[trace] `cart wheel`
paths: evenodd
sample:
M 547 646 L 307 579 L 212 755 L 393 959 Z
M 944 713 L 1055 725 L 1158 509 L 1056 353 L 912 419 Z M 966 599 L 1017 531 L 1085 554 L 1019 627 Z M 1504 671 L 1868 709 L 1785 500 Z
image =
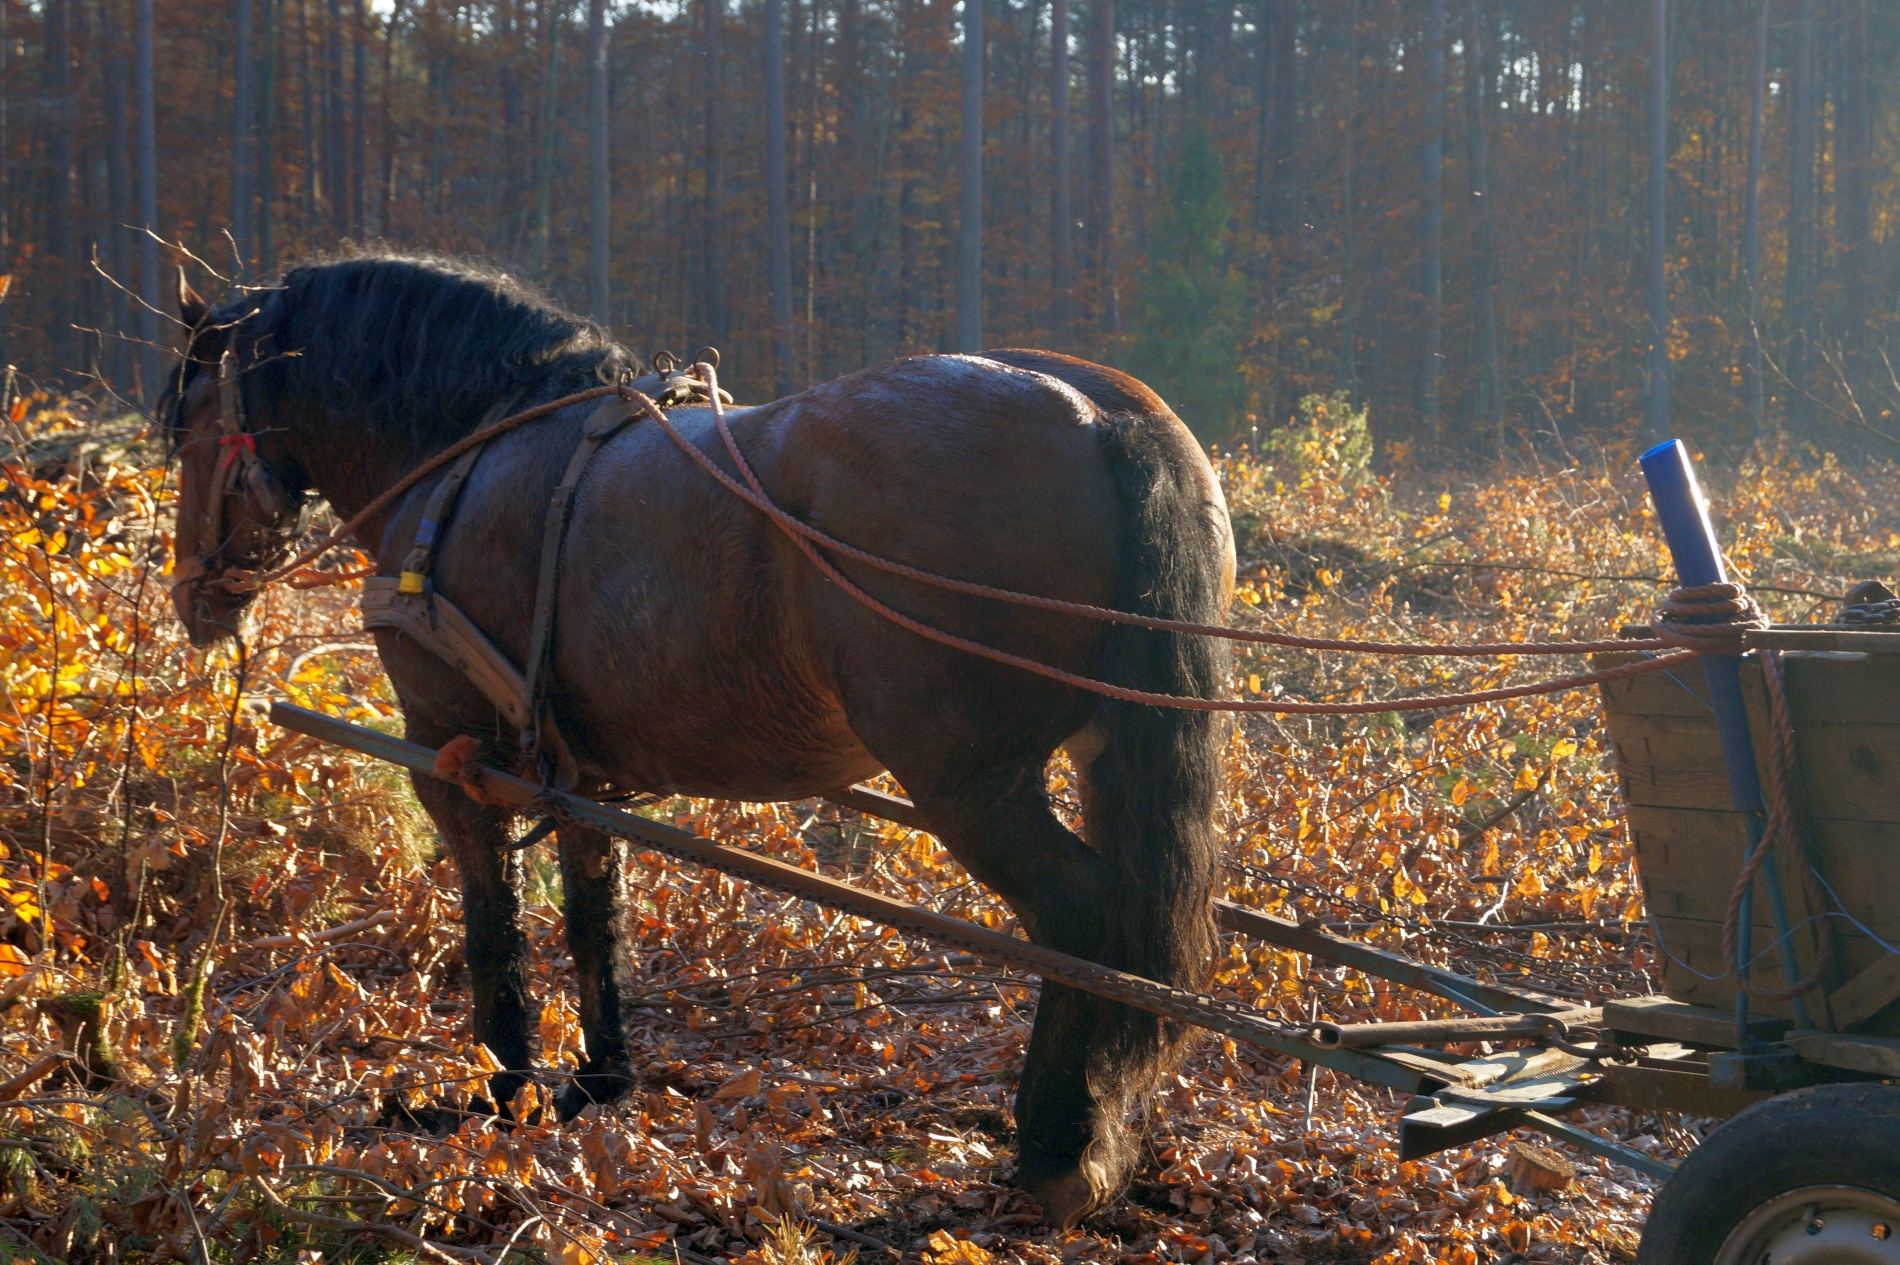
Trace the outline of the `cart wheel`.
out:
M 1826 1085 L 1794 1091 L 1756 1105 L 1720 1127 L 1686 1159 L 1656 1199 L 1638 1251 L 1637 1265 L 1900 1265 L 1900 1087 L 1867 1083 Z

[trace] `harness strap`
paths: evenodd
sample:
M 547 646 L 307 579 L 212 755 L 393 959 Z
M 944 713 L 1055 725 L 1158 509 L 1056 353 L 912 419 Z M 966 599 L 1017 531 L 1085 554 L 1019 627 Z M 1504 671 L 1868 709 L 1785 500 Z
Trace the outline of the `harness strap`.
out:
M 487 446 L 485 441 L 469 449 L 454 463 L 432 491 L 409 553 L 402 566 L 398 592 L 411 595 L 424 593 L 433 559 L 434 547 L 455 506 L 459 493 Z M 516 395 L 504 398 L 484 415 L 476 430 L 484 429 L 506 414 L 520 398 Z
M 519 730 L 529 724 L 525 683 L 518 668 L 459 607 L 440 594 L 429 594 L 426 600 L 399 591 L 397 577 L 375 576 L 365 579 L 359 606 L 365 630 L 390 629 L 411 639 L 457 670 L 486 695 L 504 717 Z
M 227 437 L 246 433 L 242 396 L 238 382 L 235 353 L 228 348 L 220 355 L 218 388 L 220 408 L 219 420 L 222 433 Z
M 531 722 L 521 731 L 522 754 L 533 766 L 543 753 L 543 736 L 549 725 L 547 699 L 557 585 L 561 556 L 574 495 L 589 462 L 601 446 L 631 421 L 634 414 L 626 402 L 615 397 L 604 398 L 583 424 L 583 436 L 550 500 L 545 521 L 532 627 L 525 667 L 525 693 Z M 562 761 L 571 768 L 571 759 Z

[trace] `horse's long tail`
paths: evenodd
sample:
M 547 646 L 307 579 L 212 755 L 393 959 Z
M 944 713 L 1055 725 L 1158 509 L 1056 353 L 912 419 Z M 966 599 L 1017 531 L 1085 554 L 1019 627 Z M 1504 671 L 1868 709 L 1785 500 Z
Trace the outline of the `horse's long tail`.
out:
M 1210 904 L 1221 849 L 1214 827 L 1224 718 L 1208 713 L 1157 708 L 1104 698 L 1095 715 L 1105 743 L 1087 771 L 1086 836 L 1101 860 L 1105 961 L 1158 981 L 1198 991 L 1208 979 L 1218 941 Z M 1227 606 L 1227 525 L 1202 454 L 1187 430 L 1166 413 L 1122 413 L 1101 418 L 1102 447 L 1119 503 L 1119 609 L 1176 620 L 1221 623 Z M 1212 697 L 1227 686 L 1231 656 L 1224 642 L 1114 624 L 1105 635 L 1098 672 L 1105 681 L 1148 691 Z M 1180 1025 L 1117 1007 L 1104 1052 L 1118 1067 L 1128 1093 L 1139 1096 L 1170 1068 L 1186 1034 Z

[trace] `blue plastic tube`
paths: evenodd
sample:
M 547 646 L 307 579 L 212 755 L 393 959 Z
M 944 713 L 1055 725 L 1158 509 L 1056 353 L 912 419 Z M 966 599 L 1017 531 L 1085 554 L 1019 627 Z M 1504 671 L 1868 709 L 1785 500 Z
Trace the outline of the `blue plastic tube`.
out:
M 1728 576 L 1688 451 L 1681 441 L 1671 439 L 1644 452 L 1638 459 L 1682 588 L 1727 582 Z M 1733 808 L 1746 816 L 1749 853 L 1759 843 L 1763 827 L 1764 803 L 1740 682 L 1740 658 L 1724 655 L 1703 655 L 1702 664 L 1718 729 Z M 1759 872 L 1770 901 L 1784 976 L 1790 984 L 1799 977 L 1777 869 L 1769 862 Z M 1738 931 L 1738 955 L 1744 975 L 1749 961 L 1753 893 L 1744 899 Z M 1735 997 L 1739 1043 L 1748 1042 L 1748 999 L 1739 989 Z M 1809 1027 L 1801 998 L 1793 1003 L 1797 1026 Z

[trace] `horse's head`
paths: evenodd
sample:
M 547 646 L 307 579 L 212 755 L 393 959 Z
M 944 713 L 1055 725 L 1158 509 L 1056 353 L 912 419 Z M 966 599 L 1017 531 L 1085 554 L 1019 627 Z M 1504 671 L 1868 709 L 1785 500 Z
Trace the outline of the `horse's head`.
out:
M 175 570 L 172 601 L 193 645 L 203 646 L 235 634 L 240 615 L 254 595 L 247 576 L 279 563 L 302 528 L 307 506 L 307 478 L 283 450 L 280 435 L 246 405 L 257 396 L 245 379 L 259 367 L 255 318 L 259 307 L 248 295 L 213 311 L 190 287 L 180 270 L 178 296 L 180 315 L 190 334 L 184 356 L 168 380 L 157 414 L 169 431 L 171 448 L 181 467 L 174 548 Z

